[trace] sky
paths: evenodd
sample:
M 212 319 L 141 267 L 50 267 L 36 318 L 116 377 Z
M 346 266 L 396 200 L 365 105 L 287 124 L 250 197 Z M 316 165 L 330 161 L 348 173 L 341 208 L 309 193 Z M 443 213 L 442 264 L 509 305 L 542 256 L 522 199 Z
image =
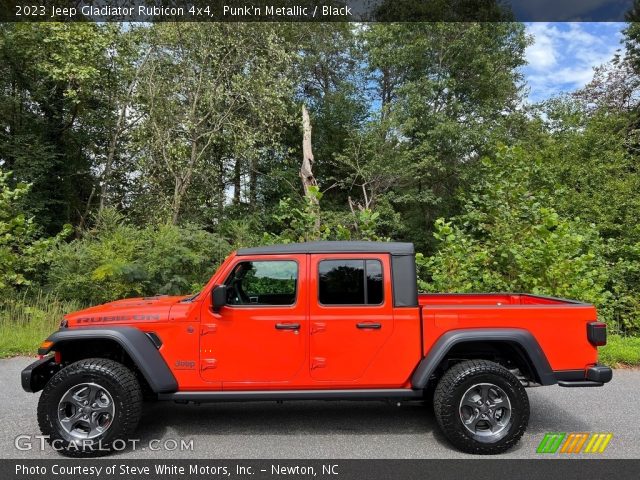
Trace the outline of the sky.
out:
M 526 24 L 527 33 L 533 37 L 534 43 L 526 49 L 526 59 L 528 63 L 522 70 L 529 89 L 528 101 L 533 103 L 547 99 L 555 95 L 576 90 L 589 83 L 593 76 L 593 68 L 611 60 L 617 51 L 621 51 L 623 47 L 621 42 L 624 23 L 532 23 Z

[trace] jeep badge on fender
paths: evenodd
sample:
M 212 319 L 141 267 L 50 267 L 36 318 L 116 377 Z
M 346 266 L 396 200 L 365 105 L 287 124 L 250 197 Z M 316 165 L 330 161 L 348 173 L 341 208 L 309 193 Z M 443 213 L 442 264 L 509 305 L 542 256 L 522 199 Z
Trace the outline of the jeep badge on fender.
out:
M 40 359 L 21 372 L 22 387 L 28 392 L 41 392 L 37 414 L 42 433 L 68 456 L 92 456 L 112 447 L 114 440 L 131 437 L 141 416 L 143 391 L 160 400 L 186 402 L 307 399 L 394 400 L 432 400 L 437 421 L 447 439 L 462 451 L 480 454 L 498 454 L 514 446 L 525 432 L 530 414 L 527 386 L 544 385 L 598 387 L 612 380 L 612 370 L 597 363 L 597 347 L 606 344 L 606 325 L 598 321 L 594 306 L 576 301 L 518 293 L 468 294 L 418 294 L 414 247 L 408 243 L 344 242 L 314 242 L 240 249 L 227 258 L 200 293 L 191 296 L 124 299 L 66 315 L 60 329 L 48 337 L 39 348 Z
M 176 369 L 195 369 L 196 362 L 191 360 L 176 360 L 175 364 L 174 365 Z

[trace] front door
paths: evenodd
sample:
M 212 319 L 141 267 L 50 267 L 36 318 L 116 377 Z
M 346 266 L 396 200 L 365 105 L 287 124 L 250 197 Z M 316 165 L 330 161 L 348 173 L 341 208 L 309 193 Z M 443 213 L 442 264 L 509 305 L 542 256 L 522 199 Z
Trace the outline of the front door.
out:
M 310 265 L 311 279 L 309 292 L 310 300 L 310 376 L 317 381 L 357 383 L 393 332 L 393 316 L 389 258 L 385 255 L 364 255 L 343 254 L 339 255 L 312 255 Z
M 201 375 L 205 381 L 223 381 L 223 389 L 228 390 L 275 385 L 286 385 L 304 368 L 306 359 L 306 338 L 308 334 L 306 308 L 306 289 L 299 287 L 306 282 L 306 256 L 289 257 L 269 255 L 265 257 L 238 257 L 225 281 L 228 295 L 227 304 L 216 313 L 212 311 L 210 298 L 203 303 L 200 344 L 201 348 Z

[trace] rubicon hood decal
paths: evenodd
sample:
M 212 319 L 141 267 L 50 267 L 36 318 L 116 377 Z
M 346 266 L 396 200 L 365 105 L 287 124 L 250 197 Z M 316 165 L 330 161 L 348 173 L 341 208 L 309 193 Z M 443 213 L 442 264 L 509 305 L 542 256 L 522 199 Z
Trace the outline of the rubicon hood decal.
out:
M 75 319 L 76 323 L 91 323 L 114 322 L 143 321 L 157 321 L 161 320 L 161 316 L 157 314 L 152 314 L 148 315 L 144 314 L 136 314 L 132 315 L 117 315 L 95 316 L 86 316 Z
M 173 296 L 175 297 L 163 296 L 165 297 L 141 298 L 132 298 L 115 301 L 70 313 L 64 316 L 69 323 L 69 327 L 78 326 L 85 326 L 105 324 L 136 324 L 146 322 L 159 322 L 168 321 L 170 311 L 175 305 L 186 297 L 182 296 Z

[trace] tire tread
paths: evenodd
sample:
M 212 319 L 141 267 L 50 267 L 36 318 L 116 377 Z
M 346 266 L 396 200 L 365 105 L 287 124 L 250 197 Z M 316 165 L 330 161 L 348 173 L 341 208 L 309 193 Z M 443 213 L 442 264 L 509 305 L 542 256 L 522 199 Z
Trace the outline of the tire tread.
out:
M 56 402 L 56 408 L 58 399 L 52 397 L 52 392 L 63 382 L 73 375 L 94 374 L 107 377 L 120 386 L 125 395 L 121 400 L 124 407 L 121 411 L 124 415 L 119 419 L 121 427 L 117 438 L 127 439 L 135 431 L 142 413 L 142 394 L 140 385 L 134 373 L 124 365 L 113 360 L 101 358 L 87 358 L 71 364 L 61 370 L 52 377 L 45 387 L 38 402 L 37 417 L 40 430 L 44 435 L 48 435 L 47 441 L 50 445 L 55 440 L 60 438 L 52 424 L 49 413 L 52 407 L 52 401 Z M 59 450 L 63 455 L 71 457 L 91 457 L 102 456 L 110 453 L 110 443 L 106 443 L 104 450 L 86 450 L 71 448 L 64 448 Z
M 456 364 L 446 371 L 438 383 L 434 395 L 434 410 L 436 418 L 442 432 L 453 445 L 464 452 L 478 454 L 497 454 L 505 452 L 514 446 L 520 439 L 526 430 L 530 412 L 528 397 L 524 388 L 518 379 L 511 372 L 501 365 L 491 361 L 477 359 L 479 360 L 467 360 Z M 474 376 L 484 374 L 499 376 L 511 384 L 514 388 L 517 398 L 511 399 L 522 411 L 522 420 L 515 425 L 515 429 L 495 444 L 477 442 L 465 434 L 457 413 L 458 407 L 454 391 L 463 382 Z

